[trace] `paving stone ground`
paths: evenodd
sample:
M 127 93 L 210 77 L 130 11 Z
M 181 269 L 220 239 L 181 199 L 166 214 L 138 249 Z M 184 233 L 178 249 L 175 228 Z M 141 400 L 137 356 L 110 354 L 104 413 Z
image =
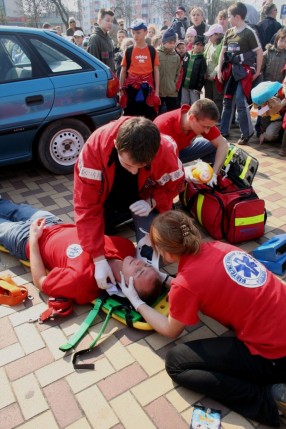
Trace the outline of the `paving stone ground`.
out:
M 28 323 L 29 319 L 37 317 L 46 306 L 32 283 L 30 272 L 12 256 L 0 253 L 0 275 L 10 274 L 17 283 L 26 285 L 34 299 L 16 307 L 0 306 L 0 429 L 45 429 L 124 429 L 185 429 L 189 428 L 194 404 L 201 404 L 222 410 L 222 429 L 264 429 L 262 425 L 244 418 L 211 399 L 173 384 L 164 369 L 164 355 L 174 344 L 187 340 L 228 334 L 226 328 L 209 318 L 202 317 L 202 322 L 194 327 L 187 327 L 179 339 L 172 341 L 150 331 L 141 331 L 127 327 L 112 319 L 107 328 L 104 339 L 87 360 L 95 364 L 94 371 L 74 371 L 71 360 L 72 353 L 63 354 L 58 348 L 78 327 L 90 309 L 90 305 L 76 306 L 72 316 L 42 325 Z M 0 171 L 0 192 L 3 198 L 9 198 L 18 203 L 24 202 L 47 209 L 60 216 L 67 222 L 73 222 L 73 176 L 53 176 L 33 162 L 24 165 L 4 167 Z M 259 170 L 254 181 L 254 187 L 260 197 L 265 199 L 268 216 L 264 238 L 240 245 L 247 251 L 251 251 L 260 244 L 275 235 L 286 232 L 286 159 L 278 156 L 279 144 L 259 146 L 254 138 L 246 149 L 260 160 Z M 96 320 L 88 335 L 80 344 L 77 349 L 85 348 L 92 340 L 101 327 L 104 317 L 102 313 Z M 134 231 L 126 225 L 118 230 L 121 235 L 134 239 Z M 231 142 L 238 139 L 238 129 L 231 131 Z M 175 273 L 177 267 L 173 265 L 164 268 L 171 273 Z M 286 429 L 286 422 L 281 417 L 281 427 Z

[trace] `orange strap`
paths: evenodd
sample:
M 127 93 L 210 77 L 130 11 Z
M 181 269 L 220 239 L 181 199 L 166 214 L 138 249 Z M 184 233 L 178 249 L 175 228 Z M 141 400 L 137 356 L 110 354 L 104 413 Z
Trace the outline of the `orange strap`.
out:
M 10 306 L 14 306 L 19 304 L 24 301 L 27 297 L 28 293 L 27 289 L 23 286 L 19 286 L 14 282 L 10 276 L 3 276 L 5 277 L 0 277 L 0 304 L 8 305 Z

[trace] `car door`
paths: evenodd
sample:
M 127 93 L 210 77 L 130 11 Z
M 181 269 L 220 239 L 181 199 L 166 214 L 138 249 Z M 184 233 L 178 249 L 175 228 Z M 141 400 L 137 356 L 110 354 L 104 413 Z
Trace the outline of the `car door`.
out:
M 54 100 L 54 87 L 50 78 L 44 74 L 32 59 L 32 55 L 20 34 L 14 34 L 1 32 L 0 37 L 0 150 L 0 164 L 8 163 L 12 160 L 17 161 L 27 160 L 32 158 L 32 144 L 37 131 L 51 110 Z
M 114 107 L 116 103 L 114 98 L 107 98 L 107 82 L 108 76 L 106 68 L 102 63 L 84 51 L 66 40 L 62 40 L 61 45 L 58 41 L 56 46 L 52 40 L 33 38 L 31 42 L 36 50 L 38 55 L 49 68 L 49 75 L 53 83 L 55 90 L 55 102 L 49 116 L 49 121 L 54 120 L 62 116 L 71 116 L 83 114 L 90 116 L 91 113 Z M 51 39 L 54 36 L 50 35 Z

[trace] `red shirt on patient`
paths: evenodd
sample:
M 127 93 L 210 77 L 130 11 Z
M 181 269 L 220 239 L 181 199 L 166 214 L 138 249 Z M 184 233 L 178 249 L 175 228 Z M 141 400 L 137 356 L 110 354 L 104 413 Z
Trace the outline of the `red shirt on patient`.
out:
M 71 224 L 60 224 L 54 226 L 45 228 L 42 236 L 39 241 L 40 251 L 45 267 L 50 270 L 48 275 L 43 284 L 42 290 L 46 294 L 53 297 L 64 297 L 75 300 L 79 304 L 85 304 L 97 298 L 102 292 L 98 287 L 94 277 L 94 264 L 92 259 L 88 253 L 84 252 L 79 243 L 76 226 Z M 130 240 L 120 237 L 116 237 L 104 236 L 105 239 L 104 252 L 106 259 L 115 259 L 122 260 L 127 256 L 135 256 L 135 248 L 133 244 Z M 29 242 L 26 251 L 27 257 L 29 260 Z

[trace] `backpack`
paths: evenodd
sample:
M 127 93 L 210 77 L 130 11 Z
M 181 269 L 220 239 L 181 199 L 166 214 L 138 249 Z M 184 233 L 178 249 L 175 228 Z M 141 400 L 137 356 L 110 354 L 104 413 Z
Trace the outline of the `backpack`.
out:
M 242 189 L 230 180 L 229 177 L 225 177 L 218 175 L 218 185 L 214 188 L 204 184 L 187 183 L 184 193 L 179 196 L 185 210 L 195 218 L 206 230 L 214 239 L 219 240 L 225 239 L 234 244 L 251 240 L 261 237 L 264 233 L 266 219 L 265 202 L 259 198 L 251 186 L 246 187 Z
M 126 49 L 126 72 L 128 72 L 128 70 L 130 67 L 132 54 L 133 50 L 133 46 L 131 46 Z M 154 64 L 156 52 L 155 48 L 151 45 L 148 45 L 149 52 L 151 57 L 153 72 L 154 74 Z

